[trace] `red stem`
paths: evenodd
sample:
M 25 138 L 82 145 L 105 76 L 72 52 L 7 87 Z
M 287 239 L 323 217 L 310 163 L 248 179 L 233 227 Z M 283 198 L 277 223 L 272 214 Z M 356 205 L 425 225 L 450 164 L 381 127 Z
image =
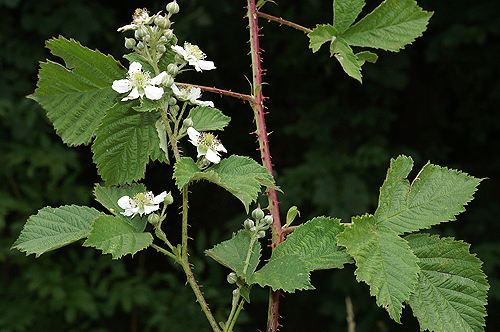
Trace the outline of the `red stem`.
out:
M 253 75 L 253 99 L 251 103 L 254 113 L 257 129 L 259 148 L 264 166 L 273 174 L 273 168 L 269 146 L 268 135 L 265 122 L 264 101 L 264 97 L 262 91 L 262 73 L 260 52 L 259 39 L 258 13 L 256 9 L 255 0 L 248 0 L 248 15 L 249 22 L 251 51 Z M 276 190 L 268 188 L 269 209 L 273 218 L 272 247 L 275 248 L 279 243 L 283 242 L 282 231 Z M 278 311 L 280 291 L 270 291 L 267 332 L 273 332 L 277 331 L 279 325 L 278 321 L 279 315 Z

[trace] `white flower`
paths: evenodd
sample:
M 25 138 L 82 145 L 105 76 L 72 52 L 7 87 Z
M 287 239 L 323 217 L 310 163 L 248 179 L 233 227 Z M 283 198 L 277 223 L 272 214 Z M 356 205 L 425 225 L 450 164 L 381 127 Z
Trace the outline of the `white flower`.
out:
M 126 216 L 132 216 L 132 219 L 138 212 L 141 216 L 144 214 L 148 214 L 159 209 L 159 204 L 162 203 L 167 196 L 167 192 L 165 191 L 158 196 L 154 196 L 152 192 L 138 193 L 132 198 L 128 196 L 124 196 L 120 198 L 117 202 L 119 206 L 125 210 L 122 214 Z
M 189 64 L 195 67 L 196 71 L 209 70 L 216 68 L 212 61 L 205 61 L 206 55 L 201 51 L 197 45 L 193 45 L 185 41 L 184 48 L 180 46 L 174 45 L 176 46 L 171 46 L 173 50 L 183 57 Z
M 203 154 L 208 161 L 215 163 L 219 163 L 221 158 L 219 152 L 220 151 L 227 153 L 227 151 L 221 143 L 218 138 L 211 133 L 203 132 L 199 132 L 192 127 L 188 127 L 187 131 L 191 143 L 197 147 L 198 157 L 203 156 Z
M 179 99 L 183 101 L 187 101 L 193 104 L 204 106 L 214 107 L 214 103 L 211 101 L 201 101 L 197 99 L 201 97 L 201 89 L 196 87 L 192 87 L 184 88 L 179 89 L 174 83 L 171 87 L 174 93 Z
M 130 25 L 126 25 L 117 29 L 118 32 L 130 30 L 134 30 L 138 29 L 139 25 L 144 24 L 148 24 L 152 23 L 155 17 L 159 15 L 159 13 L 150 17 L 149 14 L 149 10 L 148 12 L 145 8 L 143 9 L 138 9 L 140 8 L 136 9 L 133 16 L 132 15 L 133 20 Z
M 127 79 L 115 80 L 112 85 L 112 89 L 120 93 L 124 93 L 132 90 L 129 95 L 123 98 L 122 101 L 125 101 L 145 96 L 149 99 L 153 100 L 157 100 L 161 98 L 164 92 L 163 88 L 155 86 L 160 84 L 162 80 L 167 74 L 165 71 L 161 73 L 157 76 L 151 79 L 149 73 L 142 71 L 142 65 L 138 62 L 131 62 L 128 73 Z

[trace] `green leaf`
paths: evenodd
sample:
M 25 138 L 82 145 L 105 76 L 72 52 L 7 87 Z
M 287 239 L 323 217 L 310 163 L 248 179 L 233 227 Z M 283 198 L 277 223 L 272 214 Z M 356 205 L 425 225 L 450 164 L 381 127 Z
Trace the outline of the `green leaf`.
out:
M 352 226 L 337 236 L 338 244 L 346 247 L 348 253 L 355 259 L 357 268 L 355 274 L 358 281 L 363 281 L 370 285 L 370 294 L 376 297 L 376 303 L 386 309 L 392 319 L 399 323 L 404 301 L 408 300 L 410 295 L 415 289 L 418 277 L 419 268 L 417 264 L 418 259 L 409 248 L 408 243 L 395 232 L 383 224 L 376 224 L 374 216 L 368 215 L 360 217 L 354 217 Z
M 135 228 L 123 219 L 119 217 L 107 215 L 97 217 L 92 226 L 92 230 L 84 244 L 84 246 L 90 246 L 103 251 L 103 254 L 112 254 L 112 259 L 118 259 L 127 254 L 131 254 L 132 256 L 137 252 L 146 248 L 152 244 L 153 238 L 151 234 L 147 232 L 136 232 Z
M 482 263 L 475 255 L 470 254 L 469 249 L 470 245 L 461 241 L 456 241 L 452 238 L 440 238 L 436 235 L 418 234 L 405 237 L 416 256 L 420 259 L 419 265 L 421 269 L 416 290 L 410 297 L 409 302 L 414 314 L 418 318 L 421 330 L 440 332 L 484 331 L 487 299 L 487 293 L 489 286 L 485 275 L 481 269 Z
M 131 107 L 131 103 L 126 103 L 120 102 L 110 109 L 108 111 L 96 133 L 96 138 L 93 144 L 92 149 L 94 153 L 94 162 L 97 164 L 98 172 L 107 185 L 118 185 L 132 182 L 143 178 L 149 158 L 152 152 L 159 148 L 159 140 L 155 125 L 158 115 L 149 112 L 139 113 L 134 111 Z
M 42 208 L 37 214 L 30 217 L 24 227 L 19 237 L 12 247 L 26 253 L 27 255 L 35 253 L 37 257 L 46 252 L 59 248 L 88 236 L 91 230 L 91 225 L 95 218 L 103 214 L 93 208 L 82 206 L 69 205 L 56 208 L 46 207 Z
M 288 235 L 285 241 L 274 249 L 271 257 L 270 262 L 283 256 L 294 255 L 298 255 L 306 264 L 310 271 L 322 269 L 343 268 L 344 264 L 353 262 L 352 258 L 345 252 L 345 248 L 338 247 L 336 236 L 344 230 L 344 226 L 340 224 L 339 220 L 326 217 L 316 217 L 295 229 L 292 234 Z
M 295 219 L 297 215 L 300 216 L 300 212 L 297 208 L 296 206 L 291 206 L 287 212 L 285 228 L 289 227 Z
M 148 217 L 137 215 L 132 218 L 122 215 L 123 210 L 117 203 L 120 198 L 124 196 L 128 196 L 132 197 L 141 192 L 147 192 L 146 187 L 142 184 L 133 183 L 133 184 L 120 187 L 103 187 L 99 184 L 96 184 L 94 188 L 94 195 L 97 201 L 100 203 L 112 213 L 116 216 L 121 218 L 132 225 L 136 232 L 143 232 L 147 224 Z
M 367 61 L 373 63 L 375 63 L 378 59 L 378 55 L 374 53 L 368 51 L 364 51 L 355 54 L 357 58 L 357 60 L 360 66 L 361 66 Z
M 420 8 L 414 0 L 386 0 L 378 7 L 354 25 L 348 29 L 341 35 L 349 45 L 356 46 L 377 48 L 396 52 L 404 48 L 405 45 L 410 44 L 425 31 L 429 20 L 433 13 L 424 11 Z
M 251 284 L 256 283 L 263 287 L 269 286 L 274 290 L 280 289 L 293 294 L 296 290 L 305 290 L 314 289 L 309 280 L 309 270 L 307 264 L 303 261 L 299 255 L 287 255 L 269 261 L 263 268 L 253 274 Z
M 353 52 L 352 48 L 348 45 L 344 39 L 340 38 L 336 38 L 336 39 L 332 41 L 330 49 L 331 55 L 335 57 L 339 62 L 346 73 L 350 76 L 356 79 L 361 83 L 362 82 L 361 67 L 357 56 Z
M 309 48 L 311 48 L 314 53 L 318 51 L 322 44 L 335 38 L 338 34 L 337 30 L 333 26 L 329 24 L 321 24 L 323 25 L 318 24 L 312 32 L 308 33 L 308 36 L 310 40 Z
M 430 227 L 440 223 L 455 220 L 455 216 L 464 211 L 464 206 L 473 199 L 473 194 L 476 190 L 481 180 L 468 175 L 462 172 L 430 164 L 425 165 L 410 186 L 410 182 L 406 179 L 414 164 L 410 157 L 400 156 L 395 161 L 393 158 L 385 180 L 380 191 L 379 206 L 374 214 L 377 224 L 383 224 L 400 234 Z
M 163 102 L 160 98 L 160 100 L 156 100 L 154 101 L 147 98 L 140 98 L 139 101 L 140 101 L 140 105 L 131 107 L 137 112 L 151 112 L 161 108 Z M 166 100 L 168 100 L 168 96 L 165 96 Z
M 365 4 L 365 0 L 334 0 L 333 6 L 334 8 L 334 26 L 340 35 L 341 34 L 354 23 L 355 19 L 357 18 Z
M 154 162 L 154 160 L 159 160 L 164 162 L 168 164 L 170 163 L 168 153 L 168 141 L 166 131 L 166 127 L 164 122 L 161 117 L 156 121 L 155 126 L 158 136 L 159 141 L 158 150 L 156 147 L 151 154 L 151 158 Z
M 228 158 L 222 159 L 220 163 L 212 166 L 202 172 L 191 158 L 187 157 L 183 157 L 175 164 L 173 177 L 176 179 L 176 186 L 180 189 L 185 185 L 201 180 L 206 180 L 216 184 L 224 188 L 238 198 L 244 204 L 247 214 L 249 209 L 249 205 L 256 200 L 261 190 L 261 186 L 264 186 L 280 190 L 274 184 L 274 179 L 267 169 L 253 160 L 247 157 L 233 155 Z
M 205 254 L 225 266 L 236 272 L 238 276 L 244 278 L 246 282 L 250 284 L 252 274 L 253 274 L 259 263 L 261 255 L 261 245 L 257 240 L 252 249 L 249 263 L 245 272 L 244 271 L 248 251 L 250 248 L 251 238 L 249 234 L 246 230 L 241 230 L 235 235 L 234 233 L 232 238 L 217 245 L 213 248 L 205 251 Z
M 193 122 L 193 127 L 198 131 L 206 131 L 223 130 L 227 126 L 230 121 L 230 117 L 226 116 L 219 110 L 215 108 L 204 106 L 198 106 L 191 109 L 188 118 L 191 118 Z
M 49 61 L 40 64 L 39 79 L 35 93 L 28 97 L 36 101 L 47 111 L 47 115 L 54 126 L 58 135 L 62 137 L 63 141 L 70 146 L 90 143 L 96 129 L 106 110 L 114 104 L 118 93 L 111 89 L 112 81 L 125 78 L 127 71 L 111 56 L 106 56 L 98 51 L 94 51 L 82 46 L 78 42 L 61 37 L 47 41 L 46 45 L 54 55 L 62 58 L 66 62 L 66 67 L 54 62 Z

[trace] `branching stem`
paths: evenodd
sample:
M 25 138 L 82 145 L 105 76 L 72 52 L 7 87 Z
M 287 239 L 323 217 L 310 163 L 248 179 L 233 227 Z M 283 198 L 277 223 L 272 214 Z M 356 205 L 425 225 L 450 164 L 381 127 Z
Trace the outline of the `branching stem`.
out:
M 305 33 L 309 33 L 314 31 L 310 29 L 284 19 L 280 18 L 267 14 L 257 11 L 258 18 L 259 17 L 261 17 L 270 21 L 274 21 L 276 22 L 281 24 L 279 25 L 286 25 L 293 28 L 301 31 Z

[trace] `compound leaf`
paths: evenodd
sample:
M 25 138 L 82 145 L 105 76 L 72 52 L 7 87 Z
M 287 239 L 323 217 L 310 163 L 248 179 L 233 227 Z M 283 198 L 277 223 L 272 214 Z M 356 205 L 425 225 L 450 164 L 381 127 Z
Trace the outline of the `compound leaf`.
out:
M 132 182 L 141 179 L 144 175 L 149 158 L 155 149 L 159 149 L 159 140 L 155 125 L 158 115 L 148 112 L 136 112 L 131 107 L 131 103 L 127 103 L 119 102 L 107 112 L 96 132 L 96 138 L 92 147 L 94 154 L 93 158 L 98 168 L 98 172 L 107 185 L 118 185 Z
M 223 130 L 227 126 L 230 121 L 230 117 L 226 116 L 219 110 L 215 108 L 204 106 L 198 106 L 191 109 L 188 118 L 191 118 L 193 122 L 193 127 L 198 131 L 206 131 Z
M 382 224 L 376 224 L 374 216 L 368 215 L 353 218 L 353 225 L 337 236 L 338 244 L 346 247 L 348 253 L 355 259 L 357 268 L 355 274 L 358 281 L 363 281 L 370 285 L 370 294 L 376 297 L 377 305 L 382 306 L 387 310 L 391 318 L 399 323 L 404 301 L 408 300 L 410 295 L 414 291 L 418 278 L 419 266 L 417 265 L 418 259 L 409 248 L 408 243 L 395 232 Z
M 349 45 L 365 47 L 377 48 L 396 52 L 404 48 L 405 45 L 410 44 L 425 31 L 429 20 L 433 13 L 422 10 L 414 0 L 386 0 L 379 6 L 369 14 L 348 29 L 341 35 Z
M 233 234 L 233 237 L 229 240 L 223 242 L 215 246 L 211 249 L 205 251 L 205 254 L 218 262 L 222 265 L 227 267 L 237 273 L 237 275 L 245 279 L 247 283 L 250 283 L 251 277 L 260 261 L 261 253 L 261 245 L 257 240 L 252 248 L 249 248 L 251 243 L 251 238 L 249 234 L 246 230 L 240 230 L 237 234 Z M 249 249 L 251 249 L 251 254 L 248 265 L 245 272 L 245 263 Z
M 19 237 L 12 247 L 26 253 L 28 255 L 34 253 L 37 257 L 46 252 L 59 248 L 88 236 L 91 230 L 91 223 L 102 213 L 93 208 L 82 206 L 69 205 L 56 208 L 48 207 L 42 208 L 36 215 L 32 215 L 25 224 Z
M 413 251 L 419 259 L 420 272 L 416 289 L 408 301 L 420 324 L 421 330 L 428 330 L 434 332 L 460 332 L 467 331 L 471 332 L 484 331 L 486 311 L 485 306 L 487 302 L 487 293 L 489 286 L 485 275 L 481 269 L 482 263 L 475 255 L 470 254 L 469 249 L 470 245 L 461 241 L 456 241 L 452 238 L 440 238 L 436 235 L 430 236 L 426 234 L 412 234 L 405 238 Z
M 39 79 L 35 93 L 28 97 L 36 101 L 47 111 L 47 115 L 53 124 L 58 135 L 62 137 L 63 141 L 70 146 L 90 143 L 96 129 L 106 110 L 114 104 L 118 93 L 110 88 L 114 80 L 121 79 L 126 76 L 126 69 L 110 55 L 106 56 L 99 52 L 88 49 L 72 39 L 68 40 L 61 36 L 47 41 L 46 46 L 53 54 L 62 58 L 66 62 L 66 67 L 57 63 L 50 61 L 40 64 Z
M 406 232 L 411 232 L 444 222 L 455 220 L 455 216 L 464 211 L 464 206 L 473 199 L 473 194 L 476 190 L 481 180 L 468 175 L 462 172 L 435 165 L 429 163 L 425 165 L 410 186 L 410 182 L 406 179 L 414 164 L 410 157 L 400 156 L 395 161 L 393 158 L 385 180 L 380 191 L 379 204 L 375 214 L 376 223 L 385 225 L 399 234 Z
M 93 224 L 90 234 L 84 244 L 84 246 L 90 246 L 102 250 L 104 254 L 111 253 L 113 259 L 118 259 L 127 254 L 131 254 L 132 256 L 137 252 L 146 248 L 152 244 L 153 238 L 151 234 L 147 232 L 137 232 L 135 228 L 129 223 L 119 217 L 107 215 L 103 215 L 96 218 Z

